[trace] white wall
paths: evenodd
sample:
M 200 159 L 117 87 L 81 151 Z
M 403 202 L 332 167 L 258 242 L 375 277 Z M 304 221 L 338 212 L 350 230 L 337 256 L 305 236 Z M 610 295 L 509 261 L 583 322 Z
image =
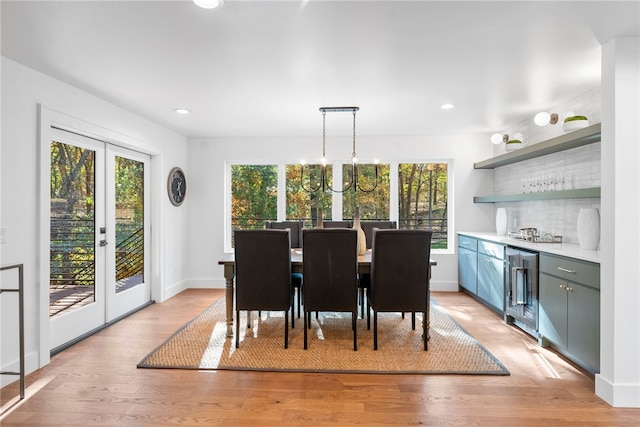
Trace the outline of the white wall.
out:
M 41 326 L 48 323 L 48 313 L 39 313 L 41 304 L 41 287 L 48 287 L 48 282 L 41 282 L 38 273 L 39 238 L 37 234 L 39 215 L 38 170 L 39 130 L 38 104 L 52 110 L 61 121 L 67 120 L 80 130 L 85 126 L 114 140 L 123 140 L 130 146 L 152 153 L 152 223 L 153 233 L 152 278 L 153 299 L 162 300 L 170 294 L 165 289 L 181 284 L 187 275 L 186 255 L 187 251 L 186 228 L 188 201 L 180 208 L 173 207 L 166 196 L 166 178 L 171 166 L 181 166 L 188 174 L 186 138 L 75 88 L 2 57 L 1 70 L 2 100 L 0 213 L 1 227 L 6 228 L 6 243 L 1 245 L 1 263 L 19 262 L 25 265 L 25 330 L 27 371 L 31 372 L 48 361 L 49 348 L 44 348 L 42 343 L 48 343 L 47 329 Z M 17 304 L 4 294 L 1 299 L 0 352 L 0 369 L 17 370 Z M 6 376 L 2 376 L 3 385 L 16 379 Z
M 190 287 L 224 287 L 223 269 L 215 261 L 224 254 L 224 202 L 226 196 L 225 179 L 225 161 L 286 162 L 296 164 L 303 158 L 318 159 L 321 153 L 321 139 L 317 137 L 271 138 L 193 139 L 189 141 L 189 162 L 191 182 L 190 195 L 189 238 L 191 243 L 190 262 Z M 453 220 L 449 225 L 450 232 L 454 234 L 458 230 L 494 231 L 495 225 L 492 206 L 473 203 L 473 196 L 479 194 L 483 188 L 492 188 L 492 171 L 473 170 L 473 162 L 491 157 L 493 148 L 488 136 L 455 135 L 451 136 L 408 137 L 375 137 L 359 136 L 357 141 L 359 158 L 364 162 L 377 157 L 381 161 L 413 161 L 451 159 L 453 168 L 451 176 L 453 181 L 450 209 L 454 212 Z M 431 256 L 439 263 L 433 270 L 432 289 L 437 290 L 457 290 L 457 253 L 435 254 Z M 348 138 L 343 143 L 344 147 L 327 146 L 327 154 L 344 151 L 347 158 L 350 153 L 350 142 Z

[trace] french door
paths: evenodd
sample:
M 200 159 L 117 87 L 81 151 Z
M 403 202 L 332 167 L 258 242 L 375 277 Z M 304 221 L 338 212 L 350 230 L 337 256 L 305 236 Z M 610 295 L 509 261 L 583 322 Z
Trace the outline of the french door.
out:
M 50 348 L 54 349 L 68 343 L 141 306 L 150 301 L 151 289 L 149 281 L 149 216 L 146 210 L 149 205 L 149 192 L 150 160 L 149 156 L 100 141 L 53 128 L 50 149 L 50 226 L 49 293 Z

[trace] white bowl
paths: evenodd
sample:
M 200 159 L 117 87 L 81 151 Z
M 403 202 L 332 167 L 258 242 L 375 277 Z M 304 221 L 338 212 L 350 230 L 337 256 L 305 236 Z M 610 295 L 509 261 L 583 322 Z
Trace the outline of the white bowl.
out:
M 574 121 L 564 122 L 563 125 L 563 130 L 566 132 L 573 131 L 579 129 L 585 128 L 589 125 L 589 121 L 587 120 L 572 120 Z
M 510 152 L 521 148 L 523 144 L 521 143 L 514 143 L 506 144 L 505 142 L 505 151 Z

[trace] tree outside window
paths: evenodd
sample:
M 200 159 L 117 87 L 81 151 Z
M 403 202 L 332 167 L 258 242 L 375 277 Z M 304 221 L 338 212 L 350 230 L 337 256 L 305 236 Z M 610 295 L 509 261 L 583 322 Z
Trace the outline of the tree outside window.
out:
M 231 182 L 231 220 L 232 230 L 239 229 L 249 229 L 264 228 L 265 222 L 277 220 L 277 199 L 278 165 L 240 165 L 236 164 L 231 166 L 232 177 Z
M 315 226 L 318 215 L 318 209 L 322 209 L 322 216 L 324 220 L 330 220 L 332 209 L 332 195 L 329 190 L 325 191 L 321 189 L 315 192 L 309 192 L 304 189 L 314 189 L 320 187 L 320 180 L 321 164 L 304 165 L 303 181 L 301 181 L 301 176 L 302 166 L 289 164 L 285 166 L 286 174 L 286 220 L 303 220 L 305 227 L 311 227 Z M 330 187 L 332 184 L 332 165 L 326 165 L 326 174 Z M 301 182 L 305 185 L 303 189 Z
M 399 229 L 433 229 L 432 249 L 447 249 L 448 173 L 448 163 L 405 163 L 398 166 Z
M 359 207 L 360 220 L 389 220 L 390 212 L 390 182 L 389 178 L 390 168 L 390 164 L 378 164 L 378 179 L 376 187 L 376 181 L 375 164 L 358 164 L 358 185 L 361 188 L 357 191 L 350 190 L 342 193 L 343 201 L 343 219 L 354 219 L 354 208 Z M 343 167 L 343 177 L 345 181 L 349 180 L 352 174 L 352 166 L 346 163 Z M 373 191 L 361 191 L 360 189 L 369 190 L 375 188 Z

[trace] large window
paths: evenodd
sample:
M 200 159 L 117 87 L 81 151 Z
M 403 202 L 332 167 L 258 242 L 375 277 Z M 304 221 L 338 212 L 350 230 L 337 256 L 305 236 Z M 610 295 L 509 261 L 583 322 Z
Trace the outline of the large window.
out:
M 403 163 L 398 165 L 398 227 L 404 229 L 433 229 L 432 244 L 432 249 L 447 249 L 448 245 L 447 221 L 448 217 L 448 165 L 444 163 Z
M 354 208 L 358 205 L 361 220 L 396 220 L 400 229 L 433 229 L 432 247 L 434 251 L 449 249 L 448 222 L 449 164 L 445 162 L 405 162 L 378 165 L 378 181 L 375 187 L 376 167 L 372 164 L 358 164 L 358 191 L 333 192 L 329 190 L 307 191 L 319 188 L 320 165 L 306 165 L 303 170 L 300 165 L 293 164 L 249 165 L 232 164 L 230 168 L 231 178 L 231 227 L 227 232 L 229 236 L 235 228 L 263 228 L 266 221 L 285 220 L 303 220 L 305 227 L 313 227 L 316 223 L 318 209 L 322 209 L 322 217 L 326 220 L 351 220 L 354 215 Z M 327 184 L 333 187 L 333 178 L 340 179 L 343 185 L 351 180 L 352 166 L 348 164 L 326 166 Z M 333 173 L 338 166 L 337 174 Z
M 277 215 L 278 165 L 231 165 L 231 223 L 232 229 L 248 229 L 263 228 L 266 221 L 276 221 Z

